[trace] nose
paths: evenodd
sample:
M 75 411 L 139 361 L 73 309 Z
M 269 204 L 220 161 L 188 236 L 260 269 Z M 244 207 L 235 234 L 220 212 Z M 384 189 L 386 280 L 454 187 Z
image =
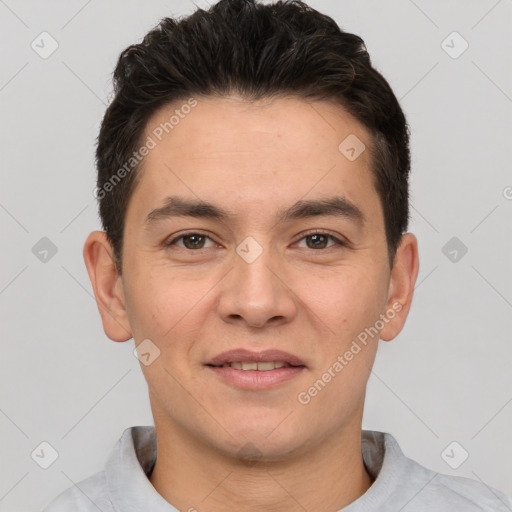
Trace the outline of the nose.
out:
M 278 264 L 277 259 L 270 254 L 270 250 L 266 249 L 253 261 L 247 260 L 237 254 L 234 258 L 234 267 L 222 281 L 222 286 L 218 303 L 218 313 L 226 323 L 246 323 L 249 327 L 260 328 L 270 324 L 274 326 L 290 322 L 296 314 L 297 310 L 296 299 L 287 281 L 283 266 Z

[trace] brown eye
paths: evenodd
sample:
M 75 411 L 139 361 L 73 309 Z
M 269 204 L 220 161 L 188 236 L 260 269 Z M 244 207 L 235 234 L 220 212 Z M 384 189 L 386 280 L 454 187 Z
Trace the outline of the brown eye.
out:
M 208 236 L 198 233 L 190 233 L 175 238 L 165 244 L 168 247 L 175 245 L 181 248 L 192 250 L 196 250 L 205 248 L 205 244 L 208 240 L 212 242 Z M 183 244 L 179 244 L 180 240 Z
M 306 248 L 311 249 L 326 249 L 334 245 L 343 246 L 344 244 L 334 236 L 324 233 L 319 232 L 317 233 L 312 233 L 305 236 L 300 240 L 301 243 L 304 239 L 306 242 Z M 330 239 L 334 242 L 330 244 L 328 245 Z
M 327 235 L 320 234 L 316 234 L 312 235 L 308 235 L 305 239 L 311 241 L 311 244 L 307 244 L 309 249 L 310 248 L 314 248 L 312 249 L 321 248 L 325 248 L 329 237 Z
M 187 235 L 183 237 L 184 244 L 186 248 L 191 249 L 203 248 L 205 237 L 202 235 L 197 234 L 193 234 L 191 235 Z

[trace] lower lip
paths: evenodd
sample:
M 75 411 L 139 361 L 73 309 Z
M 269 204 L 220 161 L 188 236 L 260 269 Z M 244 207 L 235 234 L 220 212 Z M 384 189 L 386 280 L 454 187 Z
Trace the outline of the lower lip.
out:
M 306 367 L 285 367 L 267 371 L 247 370 L 240 370 L 230 367 L 218 367 L 206 366 L 224 380 L 240 388 L 256 390 L 274 387 L 299 375 Z

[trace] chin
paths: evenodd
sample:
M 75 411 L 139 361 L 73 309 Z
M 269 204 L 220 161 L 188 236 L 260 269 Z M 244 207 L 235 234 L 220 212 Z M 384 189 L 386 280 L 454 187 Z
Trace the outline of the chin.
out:
M 297 454 L 305 448 L 307 441 L 298 435 L 298 429 L 293 424 L 285 425 L 279 425 L 283 418 L 276 422 L 266 421 L 262 423 L 254 423 L 234 426 L 226 428 L 232 435 L 224 446 L 220 446 L 217 439 L 215 443 L 217 449 L 224 452 L 227 456 L 241 460 L 266 461 L 276 461 L 286 459 L 295 454 Z

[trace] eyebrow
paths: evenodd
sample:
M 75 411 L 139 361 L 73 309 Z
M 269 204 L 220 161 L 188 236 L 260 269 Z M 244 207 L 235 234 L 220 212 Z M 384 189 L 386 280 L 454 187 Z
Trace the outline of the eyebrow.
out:
M 320 216 L 333 216 L 345 218 L 361 224 L 365 222 L 365 218 L 360 208 L 346 198 L 339 196 L 335 196 L 326 199 L 312 200 L 299 200 L 289 208 L 279 210 L 277 216 L 277 222 L 288 222 L 292 220 L 303 219 Z M 166 198 L 163 206 L 153 209 L 146 217 L 144 224 L 148 227 L 160 220 L 176 217 L 190 217 L 226 221 L 237 217 L 237 215 L 225 209 L 203 200 L 192 200 L 174 196 L 170 196 Z

